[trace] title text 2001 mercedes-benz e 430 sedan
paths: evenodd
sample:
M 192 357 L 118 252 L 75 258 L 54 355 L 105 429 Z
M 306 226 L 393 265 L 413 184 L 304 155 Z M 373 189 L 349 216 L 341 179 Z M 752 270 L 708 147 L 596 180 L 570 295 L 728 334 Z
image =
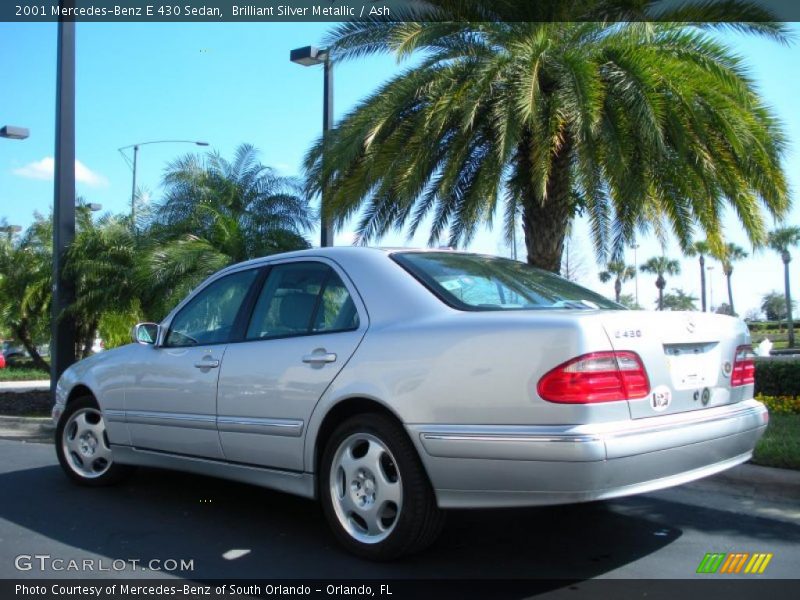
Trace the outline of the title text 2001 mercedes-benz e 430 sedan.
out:
M 590 501 L 658 489 L 706 476 L 746 461 L 767 424 L 767 409 L 752 398 L 754 365 L 745 323 L 725 315 L 630 311 L 554 275 L 506 259 L 447 251 L 389 250 L 343 247 L 299 251 L 234 265 L 210 277 L 159 324 L 139 324 L 134 330 L 136 343 L 90 357 L 68 369 L 58 383 L 55 411 L 58 458 L 69 477 L 82 484 L 102 485 L 118 481 L 134 464 L 171 468 L 235 479 L 319 499 L 336 536 L 352 552 L 372 558 L 388 558 L 418 550 L 433 541 L 442 524 L 442 509 L 523 506 Z

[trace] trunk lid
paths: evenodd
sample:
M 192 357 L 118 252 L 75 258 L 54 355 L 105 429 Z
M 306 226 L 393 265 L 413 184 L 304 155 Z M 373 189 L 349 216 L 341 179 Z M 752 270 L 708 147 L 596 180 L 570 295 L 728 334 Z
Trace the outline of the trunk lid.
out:
M 704 409 L 737 402 L 753 397 L 753 385 L 731 387 L 731 374 L 737 347 L 751 342 L 746 324 L 739 319 L 723 315 L 694 312 L 677 312 L 615 311 L 597 313 L 615 351 L 634 351 L 641 357 L 650 381 L 650 393 L 646 398 L 628 401 L 631 417 L 637 419 Z

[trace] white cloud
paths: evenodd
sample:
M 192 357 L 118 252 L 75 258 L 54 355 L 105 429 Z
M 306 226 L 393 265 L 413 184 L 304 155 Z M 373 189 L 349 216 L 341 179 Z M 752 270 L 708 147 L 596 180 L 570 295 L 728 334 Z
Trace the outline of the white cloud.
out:
M 45 180 L 52 180 L 54 176 L 54 158 L 49 156 L 13 170 L 14 174 L 25 178 Z M 103 176 L 93 171 L 76 159 L 75 164 L 75 175 L 76 181 L 92 187 L 104 187 L 108 185 L 107 179 Z

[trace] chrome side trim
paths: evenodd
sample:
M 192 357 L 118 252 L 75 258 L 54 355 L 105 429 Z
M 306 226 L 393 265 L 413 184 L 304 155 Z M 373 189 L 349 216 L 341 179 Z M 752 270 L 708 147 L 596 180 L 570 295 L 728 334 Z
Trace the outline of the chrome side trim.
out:
M 580 443 L 601 441 L 602 437 L 591 435 L 577 435 L 573 436 L 567 435 L 560 436 L 544 435 L 519 435 L 515 436 L 499 435 L 470 435 L 448 434 L 422 434 L 423 439 L 428 440 L 461 441 L 483 441 L 506 442 L 538 443 L 543 442 L 559 442 Z
M 569 427 L 472 426 L 431 426 L 409 426 L 412 438 L 418 436 L 422 446 L 429 455 L 434 457 L 512 460 L 577 461 L 602 461 L 606 458 L 605 445 L 601 435 L 569 432 Z
M 130 464 L 177 470 L 253 484 L 309 498 L 315 498 L 314 474 L 287 471 L 186 456 L 154 451 L 145 450 L 123 445 L 112 445 L 114 461 L 123 464 Z
M 304 422 L 302 420 L 286 419 L 264 418 L 252 418 L 228 416 L 217 417 L 217 426 L 220 432 L 226 432 L 249 433 L 293 437 L 298 437 L 302 436 Z
M 126 422 L 126 413 L 124 410 L 108 409 L 104 409 L 102 412 L 105 419 L 110 422 Z
M 212 430 L 216 429 L 216 419 L 215 415 L 198 414 L 188 413 L 174 413 L 155 411 L 125 411 L 125 418 L 128 424 L 157 425 L 171 427 L 184 427 L 200 429 L 208 429 Z

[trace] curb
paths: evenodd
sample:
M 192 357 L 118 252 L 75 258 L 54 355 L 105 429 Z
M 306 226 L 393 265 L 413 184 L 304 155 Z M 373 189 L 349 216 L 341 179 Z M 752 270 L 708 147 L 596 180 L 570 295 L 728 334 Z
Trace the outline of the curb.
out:
M 0 393 L 18 393 L 40 391 L 50 391 L 50 382 L 46 380 L 32 380 L 30 381 L 4 381 L 0 382 Z
M 52 441 L 55 429 L 52 419 L 48 417 L 29 417 L 7 416 L 0 416 L 0 438 L 21 440 L 26 441 Z

